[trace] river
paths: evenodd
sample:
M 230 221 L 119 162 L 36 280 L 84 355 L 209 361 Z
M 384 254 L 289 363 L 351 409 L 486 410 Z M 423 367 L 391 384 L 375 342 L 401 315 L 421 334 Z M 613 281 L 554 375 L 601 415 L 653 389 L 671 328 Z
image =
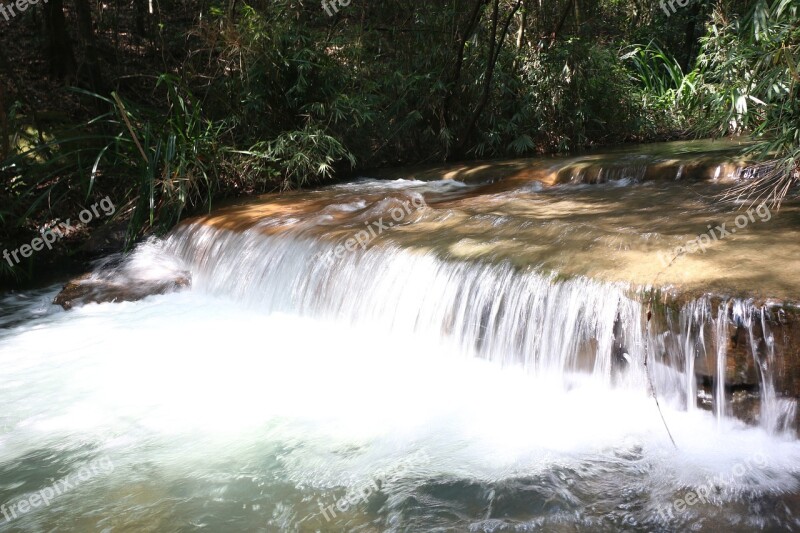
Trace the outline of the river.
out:
M 360 180 L 324 189 L 259 198 L 184 223 L 163 239 L 150 239 L 108 274 L 138 283 L 188 271 L 192 289 L 127 302 L 92 304 L 66 311 L 51 303 L 62 285 L 0 295 L 0 531 L 490 531 L 790 531 L 800 529 L 800 449 L 796 429 L 796 354 L 787 320 L 800 300 L 798 203 L 752 213 L 745 225 L 735 223 L 745 204 L 717 201 L 736 169 L 687 176 L 685 158 L 697 161 L 697 154 L 677 145 L 672 152 L 607 154 L 622 164 L 586 180 L 589 160 L 541 160 L 534 175 L 493 176 L 491 166 L 477 178 Z M 675 248 L 723 223 L 739 231 L 718 237 L 708 249 L 675 254 Z

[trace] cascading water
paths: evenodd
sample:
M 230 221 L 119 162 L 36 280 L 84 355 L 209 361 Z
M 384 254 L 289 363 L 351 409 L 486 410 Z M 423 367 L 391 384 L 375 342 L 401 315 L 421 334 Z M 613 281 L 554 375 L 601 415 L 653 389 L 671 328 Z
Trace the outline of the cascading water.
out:
M 697 398 L 697 385 L 695 373 L 695 360 L 698 356 L 698 350 L 705 350 L 704 324 L 708 323 L 708 308 L 706 299 L 691 301 L 682 308 L 680 315 L 680 333 L 683 339 L 681 356 L 685 362 L 685 371 L 686 405 L 687 411 L 692 411 L 696 408 Z
M 628 214 L 600 211 L 605 218 L 590 228 L 586 212 L 606 198 L 659 192 L 629 181 L 578 192 L 531 187 L 486 194 L 460 183 L 364 182 L 224 211 L 220 216 L 184 224 L 166 238 L 142 244 L 122 269 L 190 271 L 193 289 L 130 303 L 90 305 L 64 313 L 47 305 L 55 290 L 5 296 L 0 317 L 0 362 L 4 367 L 0 479 L 0 502 L 17 513 L 0 530 L 105 530 L 322 531 L 412 531 L 425 530 L 516 531 L 536 529 L 667 531 L 796 527 L 800 446 L 794 434 L 795 404 L 775 387 L 779 355 L 771 309 L 746 299 L 700 296 L 677 304 L 669 291 L 653 293 L 648 286 L 558 270 L 554 266 L 602 268 L 602 253 L 584 265 L 585 246 L 575 227 L 624 258 L 641 232 L 614 229 L 617 241 L 598 234 L 605 219 L 618 219 L 624 228 L 635 227 Z M 743 370 L 732 337 L 743 340 L 758 377 L 759 411 L 749 425 L 734 417 L 733 393 L 723 377 Z M 92 477 L 39 512 L 21 512 L 18 502 L 100 457 L 114 464 L 113 474 Z M 673 449 L 650 393 L 647 370 L 678 449 Z M 702 502 L 681 509 L 672 502 L 702 493 Z M 710 391 L 714 414 L 696 407 Z M 655 314 L 648 329 L 646 314 L 651 298 Z
M 762 386 L 761 411 L 762 425 L 770 431 L 775 432 L 788 430 L 797 416 L 797 402 L 793 400 L 777 397 L 774 381 L 775 351 L 775 338 L 770 334 L 767 319 L 767 311 L 762 309 L 760 314 L 762 330 L 764 337 L 763 341 L 766 346 L 767 352 L 766 357 L 760 356 L 755 348 L 756 344 L 752 341 L 754 359 L 757 363 Z
M 625 285 L 596 282 L 582 277 L 563 281 L 530 269 L 519 269 L 508 264 L 474 263 L 444 260 L 425 250 L 374 247 L 326 265 L 319 257 L 331 256 L 336 243 L 306 237 L 302 228 L 277 236 L 264 236 L 258 226 L 248 231 L 229 231 L 197 223 L 185 226 L 161 245 L 164 253 L 179 258 L 194 277 L 196 289 L 216 294 L 235 294 L 238 299 L 271 311 L 291 312 L 312 318 L 339 319 L 385 329 L 389 333 L 447 339 L 458 352 L 470 357 L 480 357 L 504 365 L 519 365 L 532 374 L 566 382 L 577 374 L 586 375 L 602 385 L 646 387 L 644 364 L 644 297 Z M 681 399 L 687 411 L 696 408 L 697 387 L 694 369 L 698 346 L 706 353 L 706 331 L 710 329 L 715 361 L 713 404 L 718 424 L 726 417 L 726 380 L 729 325 L 745 329 L 761 381 L 761 425 L 772 433 L 790 430 L 794 420 L 794 400 L 777 400 L 769 362 L 774 360 L 774 344 L 770 336 L 763 341 L 768 354 L 762 362 L 753 322 L 757 315 L 766 331 L 765 310 L 754 309 L 752 301 L 734 300 L 721 302 L 713 315 L 709 298 L 700 298 L 684 306 L 679 313 L 679 330 L 655 333 L 650 343 L 658 349 L 657 391 L 668 398 Z M 678 339 L 668 347 L 658 341 L 665 333 Z M 683 346 L 682 354 L 666 354 L 671 346 Z
M 715 324 L 716 358 L 716 377 L 714 393 L 714 399 L 715 411 L 718 423 L 725 417 L 726 408 L 725 381 L 727 362 L 727 329 L 728 324 L 727 313 L 727 302 L 723 302 L 719 307 Z
M 424 251 L 372 248 L 363 253 L 350 254 L 329 267 L 318 259 L 333 250 L 329 243 L 288 237 L 264 237 L 257 229 L 250 232 L 230 232 L 192 224 L 177 232 L 164 246 L 164 250 L 181 258 L 192 272 L 195 288 L 215 294 L 237 294 L 237 298 L 271 311 L 293 312 L 315 318 L 341 319 L 353 323 L 367 323 L 397 334 L 447 338 L 467 357 L 480 357 L 503 364 L 518 364 L 537 374 L 561 376 L 581 369 L 610 384 L 612 373 L 615 317 L 620 317 L 625 325 L 623 345 L 638 345 L 641 332 L 629 326 L 641 321 L 640 305 L 627 297 L 622 287 L 580 279 L 560 281 L 533 271 L 520 271 L 506 264 L 473 264 L 443 261 Z M 638 361 L 635 353 L 630 362 Z

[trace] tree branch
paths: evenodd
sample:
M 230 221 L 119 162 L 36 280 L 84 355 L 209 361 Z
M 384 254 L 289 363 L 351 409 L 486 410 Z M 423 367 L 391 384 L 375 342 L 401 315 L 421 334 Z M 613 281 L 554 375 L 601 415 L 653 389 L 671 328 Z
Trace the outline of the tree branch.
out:
M 469 124 L 461 141 L 459 148 L 459 152 L 463 153 L 467 143 L 473 132 L 482 113 L 489 101 L 495 68 L 512 20 L 522 4 L 522 0 L 518 0 L 505 22 L 501 33 L 500 40 L 496 42 L 497 29 L 499 16 L 499 0 L 495 0 L 492 21 L 492 29 L 489 50 L 489 58 L 485 77 L 482 97 L 471 118 Z

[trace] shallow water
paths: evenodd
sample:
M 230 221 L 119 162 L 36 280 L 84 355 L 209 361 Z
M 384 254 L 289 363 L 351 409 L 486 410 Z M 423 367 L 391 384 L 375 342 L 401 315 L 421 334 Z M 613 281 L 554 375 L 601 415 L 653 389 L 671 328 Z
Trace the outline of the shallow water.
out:
M 569 184 L 546 187 L 534 179 L 510 186 L 501 184 L 467 186 L 460 182 L 446 181 L 427 183 L 399 179 L 391 185 L 370 180 L 323 190 L 311 195 L 266 196 L 258 202 L 227 209 L 202 220 L 199 224 L 240 232 L 248 230 L 268 235 L 290 234 L 333 243 L 344 243 L 369 227 L 375 228 L 381 219 L 388 228 L 368 241 L 369 248 L 399 246 L 457 260 L 503 262 L 565 276 L 580 276 L 641 286 L 676 286 L 684 293 L 698 295 L 710 293 L 793 302 L 800 301 L 800 243 L 797 228 L 800 223 L 800 202 L 788 201 L 778 208 L 746 201 L 722 202 L 719 197 L 731 184 L 710 182 L 639 182 L 627 178 L 596 185 Z M 398 209 L 424 194 L 427 207 L 399 217 Z M 398 223 L 392 222 L 392 213 L 398 214 Z M 689 252 L 675 251 L 682 246 Z

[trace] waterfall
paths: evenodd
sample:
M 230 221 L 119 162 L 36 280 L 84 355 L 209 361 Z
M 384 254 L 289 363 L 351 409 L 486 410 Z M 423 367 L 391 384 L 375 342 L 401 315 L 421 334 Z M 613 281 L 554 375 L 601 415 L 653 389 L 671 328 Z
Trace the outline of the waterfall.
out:
M 728 306 L 728 302 L 724 302 L 719 305 L 717 316 L 715 323 L 716 367 L 716 378 L 714 392 L 714 405 L 718 423 L 725 417 L 726 407 L 726 396 L 725 391 L 727 360 L 727 345 L 728 317 L 727 312 Z
M 705 357 L 705 329 L 703 325 L 709 320 L 707 299 L 703 299 L 695 300 L 685 305 L 680 314 L 680 334 L 683 342 L 677 346 L 682 349 L 682 356 L 686 366 L 684 374 L 685 375 L 686 407 L 687 411 L 693 411 L 697 404 L 697 382 L 695 374 L 695 359 L 701 356 L 698 350 L 702 350 Z
M 493 264 L 445 261 L 428 252 L 395 248 L 372 248 L 360 254 L 349 254 L 330 266 L 317 259 L 329 251 L 332 245 L 320 240 L 265 236 L 257 230 L 234 232 L 197 225 L 184 227 L 168 240 L 166 248 L 181 257 L 192 272 L 195 287 L 216 294 L 226 294 L 270 310 L 290 312 L 306 316 L 370 323 L 377 328 L 387 328 L 396 333 L 446 339 L 470 357 L 480 357 L 505 365 L 520 365 L 534 373 L 564 377 L 579 370 L 587 372 L 603 382 L 611 383 L 613 370 L 626 362 L 614 345 L 620 343 L 630 350 L 641 345 L 642 306 L 628 296 L 625 286 L 597 282 L 582 278 L 563 280 L 531 270 L 521 270 L 506 263 Z M 625 326 L 615 337 L 614 326 L 618 317 Z M 642 359 L 638 351 L 628 356 L 637 366 Z
M 194 289 L 228 297 L 270 311 L 362 324 L 394 334 L 440 340 L 457 348 L 464 356 L 482 358 L 504 366 L 518 366 L 533 374 L 562 381 L 566 387 L 574 379 L 591 379 L 604 386 L 646 388 L 643 346 L 649 345 L 655 365 L 650 369 L 658 397 L 688 410 L 696 409 L 700 374 L 713 379 L 713 404 L 718 422 L 731 415 L 726 388 L 731 329 L 743 330 L 759 375 L 760 413 L 759 424 L 774 434 L 791 428 L 795 417 L 795 401 L 778 398 L 774 383 L 775 343 L 768 329 L 768 310 L 755 308 L 752 300 L 722 300 L 715 307 L 712 296 L 702 296 L 677 309 L 665 304 L 646 344 L 645 291 L 630 286 L 575 277 L 567 279 L 505 262 L 469 261 L 444 257 L 428 249 L 385 244 L 345 254 L 332 262 L 319 259 L 330 256 L 335 243 L 300 228 L 277 233 L 266 231 L 264 222 L 245 230 L 229 230 L 197 222 L 182 226 L 163 243 L 164 252 L 178 256 L 192 273 Z M 713 353 L 713 365 L 697 363 L 706 359 Z

